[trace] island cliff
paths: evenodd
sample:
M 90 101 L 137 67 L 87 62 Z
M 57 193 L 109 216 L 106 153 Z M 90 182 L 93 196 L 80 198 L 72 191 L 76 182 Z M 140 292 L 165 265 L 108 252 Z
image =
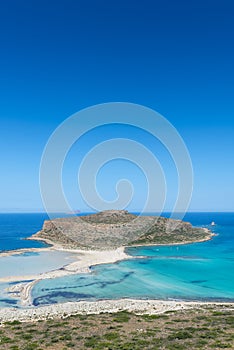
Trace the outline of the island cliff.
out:
M 31 239 L 36 239 L 43 240 L 54 245 L 58 245 L 68 249 L 92 249 L 101 250 L 117 248 L 123 246 L 174 244 L 180 244 L 204 241 L 210 239 L 213 235 L 210 231 L 204 228 L 193 227 L 190 223 L 179 220 L 175 220 L 162 217 L 148 216 L 139 216 L 132 214 L 125 210 L 108 210 L 94 214 L 78 217 L 69 217 L 50 220 L 45 221 L 42 230 L 32 236 Z

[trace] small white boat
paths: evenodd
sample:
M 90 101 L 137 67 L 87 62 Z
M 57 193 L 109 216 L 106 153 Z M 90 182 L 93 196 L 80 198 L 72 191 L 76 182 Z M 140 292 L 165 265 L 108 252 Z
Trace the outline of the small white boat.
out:
M 211 226 L 215 226 L 216 225 L 214 221 L 212 221 L 211 224 Z

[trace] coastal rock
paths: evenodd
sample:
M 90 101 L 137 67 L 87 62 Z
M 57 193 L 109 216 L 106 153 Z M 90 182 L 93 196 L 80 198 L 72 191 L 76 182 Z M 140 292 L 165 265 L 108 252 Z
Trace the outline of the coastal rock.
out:
M 195 302 L 153 300 L 152 300 L 119 299 L 119 300 L 82 301 L 76 302 L 69 302 L 61 304 L 56 304 L 44 306 L 38 308 L 18 309 L 14 308 L 8 309 L 0 309 L 0 325 L 6 322 L 17 320 L 21 322 L 44 320 L 59 318 L 66 318 L 72 315 L 83 314 L 89 314 L 112 313 L 123 311 L 133 312 L 137 314 L 144 314 L 155 315 L 184 309 L 197 309 L 215 307 L 225 308 L 226 313 L 228 310 L 233 311 L 234 305 L 233 303 L 229 303 Z
M 94 249 L 100 250 L 117 248 L 121 246 L 127 246 L 161 244 L 180 244 L 207 240 L 212 237 L 212 233 L 206 229 L 194 227 L 189 223 L 178 220 L 174 220 L 163 217 L 151 216 L 139 216 L 132 214 L 125 210 L 109 210 L 85 216 L 80 216 L 61 218 L 45 221 L 42 230 L 31 237 L 33 239 L 40 239 L 55 245 L 59 245 L 65 248 Z

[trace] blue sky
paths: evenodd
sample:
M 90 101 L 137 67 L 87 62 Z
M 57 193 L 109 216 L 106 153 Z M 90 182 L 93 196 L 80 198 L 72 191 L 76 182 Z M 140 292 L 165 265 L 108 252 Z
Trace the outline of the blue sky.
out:
M 1 124 L 0 133 L 1 172 L 0 191 L 0 211 L 38 210 L 42 208 L 39 186 L 39 168 L 42 151 L 50 135 L 59 124 L 72 114 L 85 107 L 104 102 L 123 101 L 145 105 L 161 113 L 175 126 L 187 145 L 194 166 L 194 191 L 190 211 L 234 211 L 234 156 L 234 100 L 234 6 L 232 1 L 129 1 L 83 1 L 67 0 L 47 1 L 9 0 L 0 4 L 0 78 L 0 120 Z M 129 176 L 141 191 L 137 193 L 132 208 L 141 208 L 145 186 L 143 176 L 131 165 L 121 162 L 112 168 L 103 169 L 103 180 L 98 178 L 97 184 L 104 197 L 112 196 L 113 186 L 117 176 Z M 72 197 L 74 178 L 74 163 L 76 148 L 75 146 L 67 160 L 68 168 L 63 172 L 68 197 Z M 88 135 L 79 145 L 85 154 L 96 138 L 106 140 L 106 133 L 118 137 L 127 133 L 123 127 L 116 130 L 106 130 L 103 135 Z M 166 209 L 170 209 L 175 194 L 174 169 L 162 155 L 162 164 L 168 176 L 169 196 Z M 77 208 L 85 209 L 85 204 L 78 200 L 71 198 Z M 150 138 L 144 135 L 141 141 L 150 147 Z M 133 129 L 129 136 L 138 139 Z

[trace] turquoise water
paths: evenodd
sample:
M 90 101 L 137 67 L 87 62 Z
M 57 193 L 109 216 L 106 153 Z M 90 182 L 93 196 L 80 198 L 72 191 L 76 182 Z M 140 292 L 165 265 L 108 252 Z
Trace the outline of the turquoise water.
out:
M 11 276 L 16 278 L 17 282 L 0 282 L 0 307 L 8 307 L 13 305 L 15 307 L 19 307 L 19 299 L 12 298 L 11 293 L 7 293 L 7 289 L 13 285 L 19 283 L 33 281 L 29 279 L 34 277 L 32 275 L 40 274 L 49 271 L 51 271 L 62 268 L 64 266 L 76 260 L 73 253 L 66 252 L 60 251 L 43 251 L 41 252 L 29 252 L 21 254 L 0 257 L 0 278 L 7 278 Z
M 213 214 L 199 213 L 187 214 L 186 219 L 195 225 L 208 227 L 211 221 L 218 222 L 214 229 L 219 235 L 207 242 L 185 245 L 129 248 L 128 253 L 134 256 L 134 259 L 112 264 L 99 265 L 92 268 L 92 273 L 41 281 L 34 286 L 32 293 L 34 306 L 74 300 L 87 300 L 125 298 L 144 298 L 167 299 L 198 300 L 221 300 L 234 301 L 234 281 L 233 277 L 234 265 L 234 213 Z
M 127 297 L 140 298 L 199 300 L 221 300 L 234 301 L 234 281 L 233 277 L 234 265 L 234 213 L 190 213 L 186 215 L 185 220 L 190 221 L 193 225 L 209 227 L 210 222 L 215 221 L 218 225 L 212 228 L 219 235 L 207 242 L 187 245 L 148 247 L 129 248 L 128 253 L 134 256 L 134 259 L 113 264 L 102 265 L 93 267 L 91 274 L 82 274 L 41 281 L 34 286 L 32 293 L 34 305 L 41 305 L 53 303 L 80 300 L 90 300 Z M 30 247 L 40 247 L 45 245 L 40 242 L 32 241 L 25 241 L 24 237 L 30 236 L 42 227 L 43 221 L 47 218 L 45 214 L 0 214 L 0 250 L 6 250 Z M 57 268 L 67 263 L 65 256 L 45 254 L 41 252 L 40 254 L 26 254 L 0 259 L 0 276 L 5 277 L 9 275 L 19 276 L 17 275 L 36 273 Z M 0 307 L 12 306 L 19 307 L 17 300 L 10 297 L 6 290 L 10 286 L 16 282 L 10 283 L 0 283 Z M 140 256 L 145 256 L 144 260 Z

